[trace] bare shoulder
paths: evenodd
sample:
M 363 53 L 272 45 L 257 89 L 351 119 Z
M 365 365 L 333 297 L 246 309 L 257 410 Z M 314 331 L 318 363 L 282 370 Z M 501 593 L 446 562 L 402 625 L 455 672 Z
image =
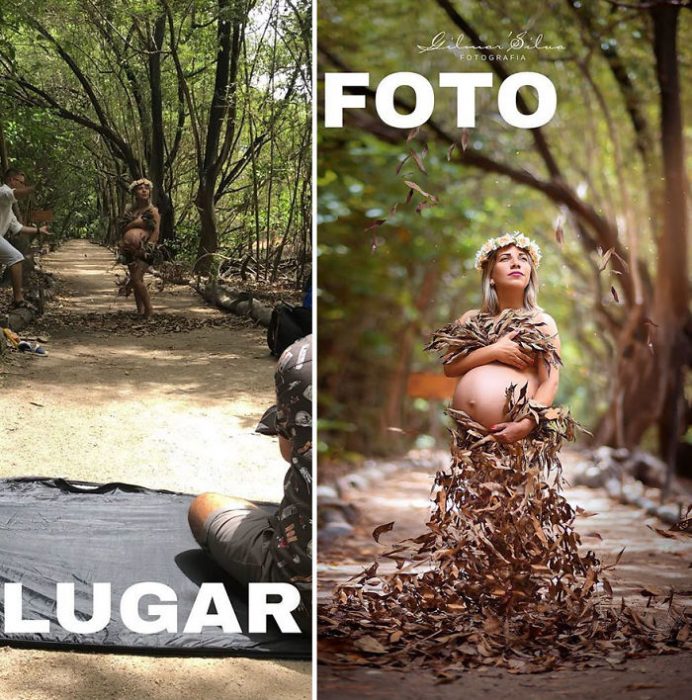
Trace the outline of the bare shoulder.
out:
M 478 315 L 479 311 L 478 309 L 473 309 L 465 312 L 458 320 L 459 323 L 464 323 L 468 321 Z
M 558 328 L 556 323 L 552 316 L 542 310 L 537 313 L 537 319 L 541 321 L 545 324 L 545 330 L 547 331 L 547 335 L 556 335 L 558 332 Z

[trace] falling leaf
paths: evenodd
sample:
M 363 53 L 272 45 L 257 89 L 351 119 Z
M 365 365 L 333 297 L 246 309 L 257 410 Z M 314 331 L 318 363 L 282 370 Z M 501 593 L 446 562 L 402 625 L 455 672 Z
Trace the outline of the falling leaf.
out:
M 424 209 L 433 207 L 434 205 L 433 203 L 426 201 L 422 201 L 417 204 L 416 209 L 415 208 L 416 213 L 421 214 L 422 210 Z
M 406 180 L 403 182 L 410 188 L 416 191 L 426 198 L 436 203 L 438 202 L 438 198 L 435 196 L 428 193 L 424 190 L 418 185 L 414 182 Z
M 418 168 L 422 173 L 427 174 L 427 171 L 424 166 L 422 159 L 416 151 L 412 150 L 410 154 L 416 164 Z
M 629 266 L 627 262 L 615 251 L 613 249 L 613 256 L 619 261 L 622 266 L 624 271 L 629 274 Z
M 627 547 L 623 547 L 618 554 L 613 565 L 613 567 L 617 566 L 626 548 Z
M 383 534 L 392 530 L 395 523 L 395 521 L 391 521 L 391 522 L 381 525 L 374 529 L 372 536 L 375 540 L 375 541 L 379 543 L 379 537 Z
M 396 174 L 399 175 L 404 165 L 411 156 L 410 152 L 398 165 L 396 169 Z
M 373 229 L 375 229 L 383 225 L 386 221 L 386 219 L 378 219 L 364 229 L 365 231 L 369 231 Z
M 614 248 L 610 248 L 606 253 L 602 255 L 601 264 L 599 268 L 599 272 L 604 271 L 613 253 Z
M 376 573 L 379 566 L 378 562 L 374 562 L 369 568 L 363 571 L 361 578 L 368 579 L 374 577 Z

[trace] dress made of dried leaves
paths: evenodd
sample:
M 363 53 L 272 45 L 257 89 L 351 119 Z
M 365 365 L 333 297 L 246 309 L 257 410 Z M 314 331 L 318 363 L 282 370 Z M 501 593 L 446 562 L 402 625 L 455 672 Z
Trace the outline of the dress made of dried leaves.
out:
M 425 534 L 402 542 L 382 557 L 396 563 L 396 572 L 377 576 L 378 562 L 366 569 L 357 581 L 339 588 L 332 603 L 320 608 L 321 661 L 403 667 L 417 664 L 435 669 L 443 677 L 452 677 L 465 668 L 489 664 L 506 666 L 517 672 L 546 671 L 566 659 L 582 661 L 635 652 L 670 640 L 671 630 L 656 635 L 644 629 L 635 613 L 624 607 L 619 616 L 600 606 L 595 590 L 601 577 L 601 566 L 593 551 L 579 552 L 580 539 L 574 528 L 575 511 L 560 494 L 562 469 L 557 455 L 564 440 L 573 440 L 576 425 L 565 409 L 535 405 L 513 387 L 507 389 L 507 410 L 511 421 L 532 413 L 539 423 L 527 438 L 513 444 L 498 443 L 487 430 L 462 411 L 448 410 L 453 422 L 450 468 L 437 473 L 432 491 L 432 510 Z M 456 322 L 437 331 L 427 349 L 438 351 L 446 363 L 490 343 L 517 329 L 516 343 L 540 354 L 549 365 L 561 362 L 551 341 L 528 314 L 509 311 L 494 319 L 484 313 L 463 324 Z M 375 539 L 392 524 L 375 529 Z

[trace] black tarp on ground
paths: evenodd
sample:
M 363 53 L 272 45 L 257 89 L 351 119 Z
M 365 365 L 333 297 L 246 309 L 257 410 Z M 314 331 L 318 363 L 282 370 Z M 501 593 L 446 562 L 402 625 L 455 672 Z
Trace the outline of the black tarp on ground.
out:
M 309 659 L 311 642 L 306 636 L 281 633 L 270 617 L 267 634 L 226 634 L 219 628 L 205 627 L 200 634 L 186 634 L 182 632 L 202 582 L 224 582 L 242 630 L 247 630 L 247 594 L 199 549 L 187 526 L 187 510 L 193 496 L 118 483 L 104 485 L 45 478 L 0 479 L 0 644 L 28 644 L 33 646 L 181 654 L 231 654 L 263 657 Z M 178 633 L 133 634 L 121 621 L 119 607 L 122 594 L 132 584 L 146 580 L 168 585 L 177 593 Z M 56 621 L 56 582 L 75 582 L 75 609 L 79 619 L 92 618 L 93 582 L 109 582 L 112 586 L 111 622 L 101 632 L 81 635 L 66 631 Z M 9 634 L 4 631 L 4 584 L 8 582 L 23 583 L 23 618 L 51 620 L 50 634 Z M 143 603 L 159 602 L 149 597 Z

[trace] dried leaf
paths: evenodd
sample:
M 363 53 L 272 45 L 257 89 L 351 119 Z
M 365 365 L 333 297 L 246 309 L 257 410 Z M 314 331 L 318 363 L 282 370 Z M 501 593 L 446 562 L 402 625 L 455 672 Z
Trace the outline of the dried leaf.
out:
M 453 153 L 456 147 L 456 143 L 452 143 L 449 147 L 447 151 L 447 161 L 451 161 Z
M 422 173 L 427 174 L 427 170 L 425 168 L 422 159 L 413 149 L 410 154 L 416 164 L 418 168 Z
M 614 251 L 614 248 L 610 248 L 602 257 L 601 261 L 601 265 L 599 268 L 599 272 L 604 271 Z
M 613 249 L 613 256 L 619 261 L 622 266 L 624 271 L 629 274 L 629 266 L 627 262 L 615 251 Z
M 461 137 L 460 144 L 461 142 L 462 151 L 466 151 L 468 147 L 469 142 L 469 138 L 470 138 L 468 129 L 464 128 L 461 132 Z
M 375 528 L 372 533 L 372 537 L 379 543 L 379 537 L 384 534 L 392 530 L 394 525 L 396 521 L 391 521 L 391 522 L 381 525 Z
M 617 566 L 626 548 L 627 547 L 623 547 L 618 554 L 612 566 L 615 567 Z
M 386 221 L 386 219 L 377 219 L 377 220 L 368 226 L 363 230 L 368 231 L 369 231 L 377 228 L 383 225 Z
M 407 142 L 409 142 L 413 140 L 418 134 L 420 130 L 420 127 L 416 127 L 410 131 L 407 137 Z
M 411 156 L 410 152 L 403 160 L 401 160 L 397 166 L 396 170 L 396 174 L 399 175 L 404 165 Z
M 616 290 L 614 286 L 611 286 L 611 293 L 616 303 L 620 303 L 619 297 Z
M 564 233 L 562 223 L 558 221 L 555 231 L 555 236 L 557 243 L 561 246 L 564 242 Z
M 374 654 L 386 654 L 387 650 L 381 643 L 371 636 L 365 636 L 357 639 L 354 643 L 355 647 L 364 652 Z
M 425 191 L 418 185 L 414 182 L 406 180 L 404 182 L 407 186 L 413 190 L 417 191 L 419 193 L 424 197 L 436 203 L 438 202 L 438 198 L 434 195 L 430 194 Z

